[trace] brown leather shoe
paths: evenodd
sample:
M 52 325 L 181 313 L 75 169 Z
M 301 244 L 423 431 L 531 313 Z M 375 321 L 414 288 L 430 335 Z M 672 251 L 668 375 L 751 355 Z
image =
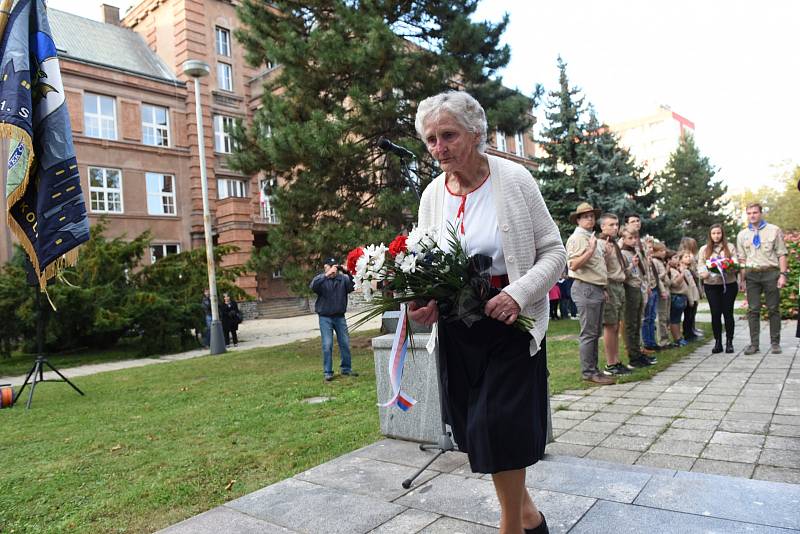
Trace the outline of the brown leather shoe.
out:
M 584 377 L 582 379 L 595 384 L 602 385 L 610 385 L 616 382 L 611 378 L 598 373 L 594 375 L 588 377 Z

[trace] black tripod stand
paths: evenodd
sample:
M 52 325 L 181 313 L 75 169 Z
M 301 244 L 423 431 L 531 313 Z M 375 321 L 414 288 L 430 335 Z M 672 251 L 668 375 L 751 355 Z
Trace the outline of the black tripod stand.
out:
M 419 445 L 420 450 L 433 450 L 438 451 L 430 460 L 410 477 L 402 482 L 402 487 L 406 489 L 410 488 L 414 480 L 442 455 L 449 451 L 457 450 L 452 440 L 450 431 L 448 433 L 445 418 L 445 410 L 444 391 L 442 385 L 442 376 L 439 350 L 437 349 L 435 353 L 435 364 L 437 375 L 437 383 L 439 396 L 441 427 L 441 433 L 438 437 L 435 443 L 424 443 Z
M 49 381 L 63 381 L 68 384 L 81 395 L 85 395 L 81 390 L 50 363 L 44 355 L 43 346 L 44 337 L 45 309 L 42 303 L 41 292 L 37 286 L 36 291 L 37 319 L 36 330 L 37 357 L 32 368 L 28 373 L 22 386 L 14 398 L 11 405 L 15 404 L 30 381 L 31 387 L 26 405 L 26 409 L 30 409 L 35 388 L 38 383 Z M 44 367 L 47 366 L 61 378 L 61 380 L 44 380 Z

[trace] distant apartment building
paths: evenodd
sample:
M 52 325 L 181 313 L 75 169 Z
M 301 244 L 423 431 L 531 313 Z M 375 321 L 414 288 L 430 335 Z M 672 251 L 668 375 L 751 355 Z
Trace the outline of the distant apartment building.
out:
M 246 176 L 230 168 L 226 157 L 235 149 L 228 129 L 238 120 L 248 122 L 259 107 L 264 81 L 278 72 L 279 66 L 267 64 L 255 70 L 245 62 L 243 49 L 233 34 L 241 26 L 236 13 L 237 1 L 225 0 L 143 0 L 121 17 L 117 8 L 103 4 L 103 23 L 52 9 L 47 10 L 58 50 L 76 150 L 91 224 L 105 218 L 108 237 L 135 236 L 148 229 L 154 240 L 147 262 L 204 245 L 199 149 L 195 113 L 194 82 L 182 73 L 182 64 L 189 59 L 200 59 L 211 65 L 211 74 L 200 79 L 210 204 L 214 244 L 237 245 L 239 252 L 224 257 L 223 265 L 244 266 L 255 248 L 264 246 L 279 220 L 268 192 L 276 185 L 268 176 Z M 259 301 L 303 304 L 290 293 L 279 272 L 245 274 L 236 283 Z M 488 152 L 532 166 L 533 140 L 529 134 L 510 135 L 490 131 Z M 11 237 L 0 232 L 0 262 L 9 260 Z
M 668 106 L 659 106 L 655 113 L 649 115 L 610 125 L 610 129 L 618 135 L 622 145 L 628 148 L 638 163 L 644 165 L 650 174 L 658 173 L 665 168 L 670 156 L 678 146 L 682 138 L 688 133 L 694 133 L 695 126 L 693 122 L 673 111 Z

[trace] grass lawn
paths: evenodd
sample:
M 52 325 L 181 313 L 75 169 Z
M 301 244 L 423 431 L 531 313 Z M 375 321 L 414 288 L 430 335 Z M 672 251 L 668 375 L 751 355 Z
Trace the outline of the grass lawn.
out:
M 85 349 L 55 354 L 46 354 L 47 359 L 59 370 L 66 368 L 84 365 L 149 357 L 143 355 L 137 339 L 123 339 L 115 347 L 105 350 L 89 350 Z M 13 352 L 10 358 L 0 358 L 0 376 L 19 376 L 27 374 L 31 370 L 37 354 Z
M 0 411 L 0 458 L 0 532 L 71 532 L 152 532 L 380 439 L 372 358 L 368 334 L 353 336 L 354 369 L 363 372 L 358 378 L 338 378 L 329 384 L 322 381 L 318 340 L 100 374 L 75 379 L 88 396 L 81 397 L 65 384 L 47 383 L 37 388 L 30 412 L 23 409 L 25 395 L 17 408 Z M 551 322 L 548 346 L 552 393 L 587 386 L 580 379 L 577 354 L 578 321 Z M 627 381 L 645 378 L 696 347 L 695 343 L 683 349 L 661 352 L 657 367 L 636 371 Z M 303 399 L 330 395 L 332 401 L 308 405 Z

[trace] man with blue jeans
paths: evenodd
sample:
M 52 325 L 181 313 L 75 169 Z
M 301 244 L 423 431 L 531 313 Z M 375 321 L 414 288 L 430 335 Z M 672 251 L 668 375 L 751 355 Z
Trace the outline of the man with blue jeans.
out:
M 355 286 L 352 276 L 342 267 L 338 263 L 335 258 L 325 259 L 323 272 L 315 276 L 310 283 L 310 287 L 317 295 L 315 310 L 318 315 L 322 342 L 322 348 L 324 380 L 330 382 L 333 378 L 332 355 L 333 347 L 333 334 L 335 330 L 341 356 L 340 371 L 343 376 L 358 376 L 351 368 L 351 356 L 348 331 L 345 316 L 348 300 L 348 294 L 354 290 Z

